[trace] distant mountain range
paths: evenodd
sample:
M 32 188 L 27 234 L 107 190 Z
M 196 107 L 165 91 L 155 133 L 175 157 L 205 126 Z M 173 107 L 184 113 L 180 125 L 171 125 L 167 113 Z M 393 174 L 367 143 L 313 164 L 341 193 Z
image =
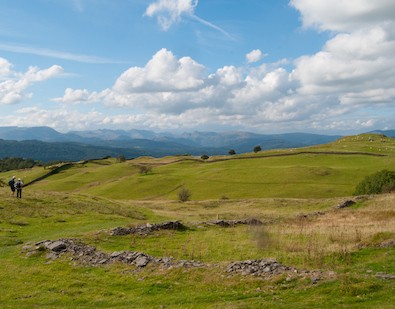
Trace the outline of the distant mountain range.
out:
M 74 161 L 111 156 L 116 157 L 122 155 L 128 158 L 143 156 L 150 156 L 159 157 L 169 155 L 179 155 L 183 154 L 198 155 L 206 154 L 211 155 L 227 154 L 232 148 L 237 153 L 251 152 L 255 146 L 259 145 L 263 150 L 281 148 L 295 148 L 327 143 L 336 140 L 342 136 L 335 136 L 301 133 L 276 134 L 266 135 L 247 132 L 228 132 L 224 133 L 210 132 L 194 132 L 177 135 L 169 133 L 157 133 L 146 130 L 112 130 L 106 129 L 86 131 L 73 131 L 66 133 L 61 133 L 49 127 L 0 127 L 0 158 L 9 157 L 17 157 L 30 158 L 46 162 L 55 160 Z M 384 135 L 395 137 L 395 130 L 389 131 L 373 131 Z

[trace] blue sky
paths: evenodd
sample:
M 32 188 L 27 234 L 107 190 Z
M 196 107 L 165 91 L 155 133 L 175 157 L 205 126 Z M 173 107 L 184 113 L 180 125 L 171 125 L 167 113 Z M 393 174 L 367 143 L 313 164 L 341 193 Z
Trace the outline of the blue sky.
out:
M 229 131 L 240 130 L 261 133 L 304 132 L 331 134 L 354 134 L 376 129 L 394 129 L 395 111 L 395 2 L 391 0 L 242 0 L 2 0 L 0 4 L 0 122 L 2 126 L 49 126 L 62 132 L 105 128 L 114 129 L 145 129 L 157 131 Z

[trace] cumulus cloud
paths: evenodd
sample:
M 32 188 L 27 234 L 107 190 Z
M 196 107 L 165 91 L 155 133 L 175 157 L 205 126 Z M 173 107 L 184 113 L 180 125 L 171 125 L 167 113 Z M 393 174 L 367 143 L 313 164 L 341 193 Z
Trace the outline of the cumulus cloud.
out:
M 52 99 L 52 101 L 56 102 L 67 103 L 65 104 L 72 103 L 70 104 L 76 103 L 74 104 L 81 103 L 92 103 L 99 102 L 108 94 L 109 90 L 110 89 L 106 89 L 100 92 L 90 92 L 86 89 L 77 89 L 75 90 L 71 88 L 67 88 L 65 91 L 64 96 L 62 97 Z
M 290 3 L 300 11 L 305 27 L 332 31 L 331 36 L 318 53 L 302 56 L 289 63 L 282 62 L 257 64 L 265 55 L 257 48 L 246 55 L 248 66 L 240 67 L 229 65 L 218 68 L 210 74 L 205 66 L 188 57 L 178 57 L 166 49 L 161 49 L 143 66 L 135 66 L 128 69 L 115 80 L 112 87 L 98 92 L 91 92 L 85 89 L 67 89 L 63 97 L 55 100 L 63 103 L 103 101 L 105 108 L 113 110 L 121 109 L 120 113 L 111 116 L 95 113 L 86 118 L 81 115 L 72 115 L 94 123 L 101 122 L 116 127 L 135 126 L 160 130 L 180 128 L 203 128 L 216 127 L 266 130 L 271 131 L 275 124 L 276 131 L 325 131 L 364 130 L 379 125 L 383 128 L 393 126 L 395 93 L 395 14 L 388 14 L 393 8 L 392 1 L 361 1 L 294 0 Z M 192 13 L 197 2 L 187 1 L 180 7 L 174 7 L 175 17 Z M 159 1 L 151 8 L 152 16 L 171 6 L 169 1 Z M 0 72 L 7 72 L 12 69 L 9 64 L 0 61 Z M 173 6 L 182 3 L 172 0 Z M 379 103 L 380 109 L 375 108 Z
M 167 31 L 174 23 L 178 23 L 183 15 L 188 15 L 193 16 L 195 8 L 198 4 L 198 0 L 158 0 L 147 7 L 145 14 L 150 17 L 157 16 L 158 21 L 163 30 Z
M 322 31 L 326 30 L 344 32 L 359 30 L 359 29 L 378 25 L 394 19 L 395 13 L 395 2 L 391 0 L 349 0 L 345 1 L 341 0 L 291 0 L 290 4 L 298 10 L 299 10 L 302 16 L 303 25 L 306 27 L 313 27 Z
M 133 67 L 124 72 L 117 80 L 113 88 L 121 93 L 138 92 L 150 92 L 183 91 L 195 89 L 201 86 L 203 82 L 202 78 L 203 76 L 204 67 L 189 57 L 184 57 L 177 59 L 171 52 L 166 49 L 160 49 L 143 68 L 139 67 Z
M 10 71 L 11 65 L 8 61 L 4 60 L 0 61 L 0 79 L 3 74 L 3 80 L 0 84 L 0 104 L 15 104 L 20 102 L 25 99 L 32 97 L 32 93 L 26 92 L 27 88 L 35 83 L 41 82 L 54 77 L 58 76 L 63 73 L 63 68 L 57 65 L 54 65 L 47 69 L 40 70 L 38 67 L 29 67 L 25 73 L 13 72 L 11 69 Z
M 11 70 L 12 64 L 7 61 L 9 60 L 0 57 L 0 80 L 4 79 L 11 74 Z
M 252 63 L 260 61 L 262 58 L 266 56 L 266 55 L 262 53 L 259 49 L 254 49 L 256 50 L 253 50 L 247 54 L 246 55 L 246 59 L 248 63 Z
M 300 57 L 296 62 L 293 77 L 301 82 L 300 93 L 313 95 L 332 96 L 332 101 L 342 104 L 369 104 L 380 103 L 393 104 L 395 97 L 395 34 L 394 30 L 395 22 L 395 1 L 335 1 L 335 3 L 326 1 L 315 1 L 316 5 L 312 5 L 310 0 L 293 0 L 292 4 L 301 11 L 305 25 L 312 26 L 317 26 L 322 29 L 337 31 L 342 31 L 326 42 L 322 50 L 314 55 Z

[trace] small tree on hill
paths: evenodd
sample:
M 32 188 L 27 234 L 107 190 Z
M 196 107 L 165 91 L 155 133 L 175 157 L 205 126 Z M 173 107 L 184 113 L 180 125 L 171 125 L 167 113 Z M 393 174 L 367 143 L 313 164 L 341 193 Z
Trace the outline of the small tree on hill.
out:
M 187 188 L 183 187 L 182 187 L 178 193 L 178 197 L 179 201 L 184 202 L 189 201 L 192 194 L 191 193 Z
M 207 154 L 203 154 L 201 157 L 202 160 L 206 160 L 210 158 L 209 157 Z
M 237 152 L 233 149 L 229 150 L 228 154 L 231 155 L 235 155 L 236 153 Z
M 152 167 L 149 165 L 140 165 L 139 168 L 139 172 L 140 174 L 144 174 L 146 175 L 152 171 Z
M 126 161 L 126 159 L 124 155 L 121 155 L 117 158 L 117 162 L 121 163 Z
M 253 150 L 254 152 L 255 153 L 260 152 L 262 150 L 261 146 L 257 145 L 258 146 L 255 146 Z

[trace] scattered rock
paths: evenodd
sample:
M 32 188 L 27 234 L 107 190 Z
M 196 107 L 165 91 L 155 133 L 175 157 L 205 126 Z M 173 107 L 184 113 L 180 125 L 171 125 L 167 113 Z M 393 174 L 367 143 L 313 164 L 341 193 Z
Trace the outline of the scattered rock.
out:
M 78 240 L 74 239 L 62 239 L 55 241 L 44 241 L 36 244 L 36 251 L 28 251 L 29 254 L 36 252 L 42 248 L 49 251 L 46 256 L 47 259 L 53 260 L 58 258 L 67 253 L 71 255 L 71 260 L 80 264 L 93 266 L 96 265 L 111 264 L 109 263 L 119 262 L 127 264 L 134 265 L 139 268 L 145 267 L 150 263 L 163 267 L 169 268 L 174 267 L 182 267 L 186 268 L 195 267 L 205 267 L 204 263 L 197 261 L 188 261 L 184 260 L 178 261 L 170 257 L 156 258 L 142 252 L 128 251 L 118 251 L 107 254 L 103 252 L 96 251 L 96 248 L 84 244 Z
M 390 279 L 395 279 L 395 275 L 383 273 L 379 272 L 381 273 L 377 273 L 376 276 L 378 278 L 389 280 Z
M 277 262 L 275 259 L 269 258 L 270 259 L 254 260 L 248 260 L 231 263 L 228 267 L 227 270 L 228 273 L 239 273 L 243 275 L 251 274 L 257 276 L 266 276 L 269 274 L 278 274 L 288 272 L 295 270 L 291 267 L 285 266 Z
M 140 255 L 134 260 L 134 264 L 138 267 L 145 267 L 150 261 L 149 257 L 143 254 L 141 255 Z
M 62 241 L 54 241 L 56 242 L 44 243 L 44 244 L 46 248 L 52 251 L 59 252 L 65 251 L 67 247 L 66 243 L 65 243 Z
M 157 224 L 153 224 L 147 223 L 147 224 L 129 228 L 119 227 L 115 228 L 110 231 L 110 235 L 115 236 L 119 236 L 131 234 L 147 235 L 153 232 L 153 231 L 166 230 L 184 230 L 188 228 L 179 221 L 169 221 L 163 223 Z
M 157 224 L 153 224 L 147 223 L 147 224 L 129 228 L 121 227 L 116 227 L 110 231 L 110 235 L 115 236 L 121 236 L 130 234 L 147 235 L 155 231 L 164 230 L 185 230 L 189 228 L 184 225 L 179 221 L 169 221 L 162 223 Z M 203 222 L 198 223 L 204 225 L 217 225 L 223 227 L 231 227 L 242 224 L 249 225 L 263 225 L 262 221 L 255 218 L 251 218 L 243 220 L 214 220 Z
M 206 264 L 202 262 L 193 260 L 176 260 L 171 257 L 165 257 L 157 258 L 146 254 L 142 252 L 130 251 L 116 251 L 109 254 L 97 251 L 95 247 L 87 245 L 76 239 L 61 239 L 54 241 L 47 240 L 36 244 L 36 250 L 43 250 L 40 248 L 45 248 L 48 252 L 46 256 L 48 260 L 54 260 L 62 256 L 67 253 L 71 256 L 71 260 L 79 264 L 93 266 L 113 263 L 118 262 L 136 266 L 138 268 L 143 268 L 150 264 L 166 268 L 201 268 L 224 267 L 217 264 Z M 313 284 L 317 283 L 323 275 L 320 271 L 306 271 L 283 265 L 272 258 L 267 259 L 239 261 L 230 263 L 226 268 L 226 272 L 230 274 L 232 273 L 246 275 L 262 276 L 268 278 L 281 274 L 288 274 L 294 276 L 310 276 Z
M 240 220 L 213 220 L 199 223 L 201 224 L 212 225 L 217 225 L 223 227 L 232 227 L 238 225 L 261 225 L 264 223 L 263 222 L 255 218 L 248 218 L 250 219 Z
M 335 207 L 336 209 L 340 209 L 349 207 L 356 203 L 355 201 L 351 200 L 345 200 Z
M 393 239 L 388 239 L 390 240 L 386 240 L 380 243 L 379 247 L 384 248 L 390 248 L 395 247 L 395 240 Z

